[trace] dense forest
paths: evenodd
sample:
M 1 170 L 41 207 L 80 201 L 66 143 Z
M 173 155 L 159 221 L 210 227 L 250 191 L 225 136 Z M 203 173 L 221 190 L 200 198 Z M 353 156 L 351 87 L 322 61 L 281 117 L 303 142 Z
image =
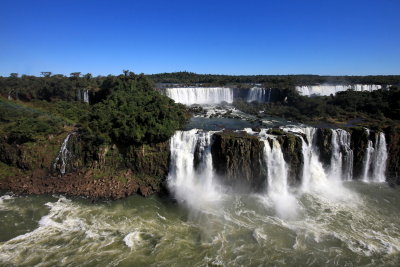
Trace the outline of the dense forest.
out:
M 329 76 L 307 75 L 243 75 L 239 76 L 223 75 L 198 74 L 187 72 L 167 73 L 150 75 L 136 74 L 124 69 L 123 74 L 115 76 L 111 75 L 94 77 L 90 74 L 72 73 L 68 77 L 43 71 L 41 77 L 24 75 L 20 76 L 16 73 L 11 73 L 9 77 L 0 77 L 0 93 L 3 97 L 0 108 L 2 125 L 2 131 L 7 132 L 10 142 L 27 142 L 34 139 L 35 134 L 54 132 L 65 124 L 78 125 L 82 135 L 94 144 L 110 143 L 133 144 L 154 143 L 168 139 L 175 130 L 183 126 L 188 117 L 185 108 L 154 90 L 156 85 L 175 84 L 187 85 L 200 84 L 207 86 L 218 85 L 232 85 L 238 87 L 246 87 L 256 84 L 279 89 L 279 98 L 272 103 L 248 103 L 244 101 L 235 101 L 234 106 L 243 111 L 260 116 L 264 114 L 282 117 L 292 120 L 304 122 L 326 121 L 335 122 L 358 118 L 365 121 L 385 122 L 389 124 L 400 117 L 399 75 L 383 76 Z M 377 84 L 392 85 L 392 89 L 387 91 L 363 92 L 348 91 L 339 93 L 335 96 L 310 98 L 301 96 L 294 90 L 294 86 L 306 84 L 322 84 L 320 83 L 343 84 Z M 90 103 L 83 103 L 81 94 L 86 91 Z M 25 107 L 18 106 L 7 100 L 19 100 Z
M 72 73 L 70 77 L 48 73 L 43 73 L 43 77 L 27 76 L 18 77 L 15 73 L 6 78 L 0 78 L 0 92 L 3 97 L 0 102 L 0 118 L 1 124 L 0 131 L 2 136 L 6 136 L 9 143 L 23 143 L 33 141 L 39 136 L 60 132 L 67 125 L 78 127 L 83 137 L 90 143 L 98 146 L 105 143 L 128 144 L 128 145 L 157 143 L 167 140 L 175 131 L 183 126 L 188 118 L 185 107 L 160 94 L 154 90 L 152 83 L 143 75 L 137 75 L 126 70 L 123 75 L 93 78 L 89 73 L 81 77 L 80 73 Z M 88 90 L 90 97 L 90 103 L 83 103 L 77 95 L 81 90 Z M 20 100 L 16 102 L 12 100 Z
M 239 75 L 241 76 L 225 75 L 197 74 L 188 72 L 178 72 L 174 73 L 168 73 L 148 75 L 141 74 L 135 76 L 147 77 L 147 81 L 151 87 L 158 86 L 171 86 L 175 84 L 187 85 L 200 84 L 203 86 L 222 86 L 249 87 L 253 84 L 260 84 L 267 88 L 278 88 L 280 89 L 293 88 L 298 85 L 307 85 L 328 83 L 329 84 L 369 84 L 392 85 L 400 85 L 400 75 L 374 76 L 330 76 L 308 75 Z M 72 72 L 69 77 L 62 75 L 49 72 L 42 72 L 41 77 L 26 75 L 19 76 L 17 73 L 11 73 L 9 77 L 0 77 L 0 94 L 6 98 L 17 99 L 24 101 L 37 100 L 56 101 L 60 100 L 69 101 L 74 101 L 78 99 L 77 91 L 84 89 L 88 91 L 91 100 L 95 100 L 97 96 L 94 95 L 101 89 L 112 86 L 111 81 L 116 78 L 127 77 L 132 73 L 125 69 L 122 75 L 114 76 L 113 75 L 93 77 L 90 73 L 86 74 L 82 74 L 79 72 Z
M 328 122 L 334 124 L 346 125 L 350 120 L 354 123 L 361 124 L 374 128 L 379 128 L 389 126 L 395 124 L 399 124 L 400 114 L 400 88 L 393 86 L 388 90 L 378 90 L 370 92 L 360 92 L 351 90 L 339 92 L 335 95 L 314 97 L 301 96 L 294 89 L 287 89 L 283 90 L 283 96 L 279 100 L 272 103 L 261 103 L 255 102 L 249 103 L 244 100 L 235 101 L 233 105 L 237 108 L 247 113 L 263 117 L 264 115 L 282 117 L 294 121 L 315 124 L 315 123 Z
M 207 86 L 220 86 L 229 85 L 244 86 L 247 84 L 260 84 L 267 88 L 293 88 L 294 86 L 305 85 L 321 84 L 325 83 L 330 84 L 368 84 L 391 85 L 396 85 L 400 84 L 400 75 L 370 76 L 330 76 L 308 75 L 223 75 L 203 74 L 199 74 L 188 72 L 177 72 L 173 73 L 167 73 L 148 75 L 149 78 L 156 83 L 173 83 L 189 85 L 196 84 L 201 84 Z

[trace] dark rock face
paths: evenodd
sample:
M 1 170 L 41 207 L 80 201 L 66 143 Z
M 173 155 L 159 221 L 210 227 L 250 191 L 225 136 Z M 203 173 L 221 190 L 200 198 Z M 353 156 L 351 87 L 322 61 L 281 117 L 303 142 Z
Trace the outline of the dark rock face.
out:
M 217 174 L 221 176 L 221 180 L 226 184 L 255 191 L 261 191 L 265 189 L 266 175 L 263 160 L 263 153 L 264 143 L 254 136 L 243 133 L 225 131 L 221 133 L 215 133 L 213 136 L 213 142 L 211 150 L 213 161 L 213 165 Z
M 284 158 L 287 163 L 289 167 L 288 177 L 288 181 L 289 185 L 293 185 L 300 184 L 301 180 L 304 160 L 302 152 L 302 141 L 300 137 L 293 134 L 287 133 L 288 134 L 278 136 L 277 139 L 281 146 Z
M 387 181 L 392 185 L 396 184 L 400 186 L 400 128 L 394 127 L 389 127 L 384 130 L 386 138 L 387 144 L 388 153 L 387 168 Z
M 365 155 L 367 150 L 368 142 L 372 136 L 376 135 L 371 131 L 370 136 L 368 136 L 366 129 L 365 129 L 361 127 L 353 127 L 349 129 L 349 130 L 351 134 L 351 148 L 353 151 L 353 179 L 358 179 L 361 177 L 363 168 Z M 374 137 L 373 139 L 370 140 L 374 140 Z
M 323 163 L 324 167 L 326 167 L 330 165 L 332 153 L 332 130 L 327 128 L 318 128 L 316 134 L 315 143 L 318 149 L 320 162 L 321 161 Z
M 169 142 L 138 147 L 130 146 L 122 148 L 115 146 L 101 146 L 97 152 L 89 151 L 77 132 L 72 134 L 67 144 L 67 148 L 70 153 L 65 168 L 65 175 L 60 175 L 60 161 L 55 161 L 61 146 L 67 134 L 63 134 L 32 144 L 16 145 L 0 141 L 0 161 L 19 169 L 18 175 L 0 177 L 0 189 L 11 190 L 16 193 L 33 194 L 56 193 L 85 196 L 93 198 L 110 198 L 114 199 L 124 197 L 136 193 L 146 196 L 163 190 L 163 183 L 168 174 L 169 164 Z

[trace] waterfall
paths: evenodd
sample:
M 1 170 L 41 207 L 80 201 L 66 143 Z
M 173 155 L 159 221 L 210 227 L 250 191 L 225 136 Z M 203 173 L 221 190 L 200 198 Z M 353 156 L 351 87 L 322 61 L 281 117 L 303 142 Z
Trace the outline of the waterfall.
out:
M 373 143 L 370 139 L 369 141 L 370 133 L 369 129 L 365 129 L 367 136 L 368 139 L 367 146 L 363 162 L 362 179 L 365 182 L 369 182 L 370 161 L 374 153 L 374 150 Z
M 336 179 L 351 180 L 353 175 L 353 152 L 350 147 L 351 145 L 351 136 L 348 132 L 341 129 L 332 130 L 332 138 L 331 142 L 332 146 L 332 151 L 331 162 L 330 166 L 329 175 L 332 179 Z
M 272 147 L 268 140 L 264 140 L 264 160 L 266 164 L 267 168 L 267 172 L 268 190 L 269 194 L 287 195 L 288 193 L 287 182 L 288 168 L 283 156 L 282 150 L 280 145 L 278 141 L 274 139 L 270 139 L 272 142 Z
M 89 94 L 87 89 L 86 89 L 84 90 L 83 91 L 83 102 L 85 103 L 89 103 Z
M 378 137 L 376 142 L 376 146 L 374 150 L 373 158 L 374 166 L 373 164 L 372 181 L 375 182 L 385 182 L 386 180 L 385 174 L 386 168 L 386 161 L 388 156 L 387 153 L 386 141 L 384 133 L 381 132 Z
M 66 167 L 68 163 L 68 161 L 72 154 L 68 149 L 68 143 L 70 139 L 70 137 L 75 133 L 69 133 L 62 143 L 60 150 L 53 165 L 53 169 L 56 170 L 58 170 L 63 176 L 66 172 Z
M 78 89 L 77 90 L 77 101 L 83 101 L 85 103 L 89 103 L 89 93 L 88 89 L 82 89 L 84 90 Z
M 367 147 L 365 153 L 363 163 L 362 177 L 360 178 L 365 182 L 372 182 L 381 183 L 386 181 L 385 170 L 386 172 L 386 162 L 388 157 L 387 152 L 387 148 L 385 136 L 383 132 L 378 134 L 380 135 L 376 135 L 375 142 L 375 146 L 372 140 L 368 140 Z M 370 130 L 366 129 L 368 139 L 370 138 Z
M 266 165 L 267 173 L 267 191 L 268 196 L 272 201 L 278 214 L 283 217 L 294 216 L 296 213 L 297 208 L 297 204 L 296 200 L 293 195 L 290 194 L 288 188 L 288 167 L 286 162 L 285 162 L 281 147 L 278 141 L 273 138 L 268 137 L 266 140 L 263 140 L 264 144 L 264 161 Z
M 356 84 L 354 85 L 312 85 L 300 86 L 296 86 L 296 90 L 301 94 L 299 95 L 308 96 L 316 95 L 321 96 L 328 96 L 332 94 L 335 95 L 337 92 L 349 90 L 350 89 L 356 91 L 368 91 L 370 92 L 376 90 L 382 89 L 382 85 L 366 84 Z
M 233 88 L 215 87 L 189 87 L 187 88 L 166 88 L 166 95 L 177 102 L 187 105 L 198 104 L 218 104 L 222 102 L 233 103 Z
M 204 132 L 200 130 L 194 129 L 189 131 L 177 131 L 171 139 L 170 144 L 171 153 L 170 170 L 168 177 L 168 185 L 170 189 L 174 194 L 177 200 L 190 206 L 199 208 L 207 202 L 218 200 L 221 197 L 215 182 L 211 151 L 211 142 L 212 132 Z M 199 164 L 195 165 L 196 157 Z
M 254 87 L 250 89 L 247 99 L 247 102 L 251 102 L 255 101 L 260 102 L 270 102 L 271 90 L 273 89 L 268 89 L 262 88 Z

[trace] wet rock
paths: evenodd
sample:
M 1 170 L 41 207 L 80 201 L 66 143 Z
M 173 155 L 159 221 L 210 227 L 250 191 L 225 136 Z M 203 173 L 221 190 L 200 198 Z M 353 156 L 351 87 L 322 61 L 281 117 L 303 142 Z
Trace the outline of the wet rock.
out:
M 263 166 L 263 153 L 264 143 L 254 136 L 249 135 L 244 132 L 236 132 L 224 131 L 224 132 L 213 134 L 213 142 L 211 150 L 213 161 L 213 165 L 217 174 L 221 176 L 221 180 L 226 184 L 245 190 L 260 191 L 264 190 L 265 178 L 266 178 L 265 169 Z

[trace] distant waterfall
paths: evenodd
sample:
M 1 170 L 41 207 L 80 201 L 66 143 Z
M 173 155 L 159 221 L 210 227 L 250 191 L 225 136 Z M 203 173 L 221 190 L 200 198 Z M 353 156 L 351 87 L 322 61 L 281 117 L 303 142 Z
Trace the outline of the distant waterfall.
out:
M 170 189 L 174 194 L 178 201 L 183 202 L 191 206 L 198 207 L 209 201 L 215 200 L 219 198 L 219 194 L 214 179 L 214 174 L 211 151 L 211 140 L 212 132 L 204 132 L 200 130 L 194 129 L 189 131 L 177 131 L 171 139 L 170 144 L 171 152 L 170 171 L 168 177 L 168 185 Z M 199 162 L 197 169 L 195 165 L 196 155 Z
M 367 146 L 364 158 L 363 164 L 362 180 L 366 182 L 376 182 L 378 183 L 386 181 L 385 173 L 386 169 L 386 162 L 388 157 L 387 152 L 387 148 L 386 141 L 384 133 L 380 132 L 376 137 L 375 146 L 372 140 L 368 140 Z M 370 130 L 366 129 L 369 139 L 370 137 Z
M 166 91 L 166 95 L 177 102 L 187 105 L 198 104 L 218 104 L 222 102 L 233 103 L 233 88 L 217 87 L 188 87 L 186 88 L 169 88 L 165 89 Z
M 300 94 L 304 96 L 310 96 L 314 95 L 321 96 L 328 96 L 332 94 L 335 95 L 337 92 L 349 90 L 350 89 L 356 91 L 373 91 L 375 90 L 382 89 L 382 85 L 366 84 L 356 84 L 354 85 L 312 85 L 300 86 L 296 86 L 296 89 L 299 93 Z
M 85 103 L 89 103 L 89 93 L 88 89 L 77 89 L 77 101 L 81 101 Z
M 270 102 L 271 94 L 272 89 L 268 89 L 262 88 L 254 87 L 249 90 L 249 93 L 247 98 L 247 102 L 254 102 L 252 101 L 261 102 Z
M 89 94 L 87 89 L 86 89 L 84 90 L 83 91 L 83 102 L 85 103 L 89 103 Z
M 68 143 L 70 139 L 70 137 L 75 133 L 71 133 L 67 135 L 62 144 L 59 152 L 53 165 L 53 169 L 59 171 L 61 175 L 64 175 L 66 172 L 66 167 L 70 158 L 72 154 L 68 149 Z

